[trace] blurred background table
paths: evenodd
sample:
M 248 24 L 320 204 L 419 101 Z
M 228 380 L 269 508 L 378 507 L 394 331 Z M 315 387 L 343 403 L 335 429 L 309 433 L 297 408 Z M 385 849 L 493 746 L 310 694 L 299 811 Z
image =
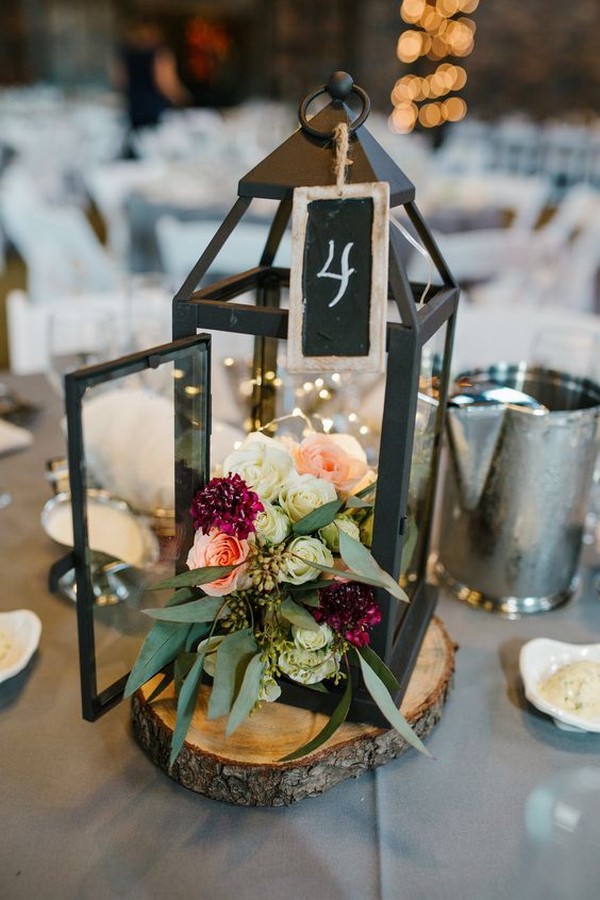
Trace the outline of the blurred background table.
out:
M 333 900 L 409 897 L 448 900 L 555 897 L 597 898 L 598 856 L 586 833 L 563 834 L 564 842 L 535 844 L 527 831 L 525 813 L 530 793 L 551 779 L 599 761 L 600 735 L 563 732 L 525 702 L 518 672 L 518 654 L 525 641 L 540 636 L 585 643 L 600 640 L 600 602 L 589 566 L 583 566 L 583 590 L 568 606 L 539 616 L 510 621 L 471 608 L 442 593 L 437 611 L 458 646 L 455 683 L 443 716 L 427 741 L 433 760 L 411 753 L 356 780 L 348 780 L 323 796 L 283 809 L 232 808 L 193 794 L 171 781 L 146 758 L 131 736 L 127 702 L 92 724 L 81 720 L 75 610 L 71 603 L 47 592 L 48 569 L 61 553 L 40 528 L 40 512 L 51 491 L 44 478 L 45 461 L 65 450 L 59 426 L 60 401 L 42 377 L 3 375 L 3 380 L 40 408 L 31 448 L 0 459 L 0 480 L 13 494 L 13 504 L 0 511 L 2 586 L 1 609 L 31 608 L 44 624 L 39 650 L 25 672 L 0 685 L 1 794 L 4 825 L 0 855 L 3 895 L 12 899 L 37 897 L 86 900 L 123 896 L 134 900 L 191 895 L 216 900 L 239 896 L 246 900 L 321 897 Z

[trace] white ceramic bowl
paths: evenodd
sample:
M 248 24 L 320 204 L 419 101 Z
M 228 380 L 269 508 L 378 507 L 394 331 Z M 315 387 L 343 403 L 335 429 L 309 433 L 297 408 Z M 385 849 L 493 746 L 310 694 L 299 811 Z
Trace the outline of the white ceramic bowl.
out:
M 572 711 L 565 710 L 551 703 L 541 695 L 539 687 L 542 682 L 560 668 L 571 663 L 586 661 L 600 662 L 600 643 L 592 644 L 574 644 L 543 638 L 537 638 L 528 642 L 522 647 L 520 655 L 520 670 L 526 697 L 536 708 L 552 717 L 558 727 L 573 731 L 600 732 L 600 716 L 587 719 Z
M 30 660 L 38 646 L 41 634 L 41 621 L 35 613 L 26 609 L 20 609 L 12 611 L 0 613 L 0 682 L 7 680 L 22 671 Z

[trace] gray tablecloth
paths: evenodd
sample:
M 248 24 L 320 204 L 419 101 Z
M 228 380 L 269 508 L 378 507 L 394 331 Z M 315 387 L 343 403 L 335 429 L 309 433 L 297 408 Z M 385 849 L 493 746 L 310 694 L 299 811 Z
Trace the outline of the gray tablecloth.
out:
M 40 528 L 40 510 L 51 492 L 43 477 L 45 460 L 64 451 L 58 426 L 59 403 L 41 377 L 6 379 L 44 410 L 33 428 L 35 441 L 32 448 L 0 459 L 0 484 L 10 488 L 14 503 L 0 512 L 1 610 L 27 607 L 37 612 L 44 626 L 39 651 L 23 673 L 0 685 L 0 808 L 3 820 L 0 847 L 0 897 L 75 900 L 175 898 L 270 900 L 402 898 L 436 900 L 512 900 L 599 897 L 598 808 L 583 830 L 574 826 L 559 839 L 536 844 L 528 835 L 525 819 L 526 800 L 539 785 L 583 766 L 600 764 L 600 735 L 566 733 L 525 703 L 518 673 L 518 653 L 524 641 L 539 635 L 581 642 L 600 641 L 600 601 L 589 585 L 589 572 L 584 593 L 563 610 L 510 622 L 442 596 L 437 611 L 458 647 L 454 687 L 443 716 L 426 742 L 435 759 L 429 760 L 412 751 L 370 774 L 345 782 L 324 795 L 284 809 L 246 809 L 220 804 L 185 790 L 152 765 L 132 738 L 126 702 L 93 724 L 81 720 L 74 606 L 47 591 L 47 570 L 60 553 Z

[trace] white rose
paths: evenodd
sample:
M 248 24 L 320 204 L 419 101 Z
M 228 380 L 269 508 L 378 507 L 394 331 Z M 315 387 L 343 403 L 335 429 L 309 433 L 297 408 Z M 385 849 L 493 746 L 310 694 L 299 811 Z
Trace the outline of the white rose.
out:
M 339 656 L 326 649 L 316 651 L 296 649 L 285 650 L 279 657 L 278 664 L 281 671 L 293 680 L 305 685 L 317 683 L 336 674 L 339 667 Z
M 247 485 L 259 494 L 261 500 L 276 500 L 280 490 L 294 466 L 292 457 L 274 440 L 266 437 L 259 433 L 252 433 L 246 439 L 240 448 L 228 455 L 223 462 L 223 472 L 228 473 L 236 473 L 245 481 Z
M 291 524 L 289 519 L 282 509 L 272 504 L 268 501 L 262 500 L 264 510 L 256 516 L 254 523 L 257 535 L 271 544 L 279 544 L 290 534 Z
M 315 509 L 329 502 L 337 499 L 337 493 L 332 483 L 308 474 L 299 475 L 295 474 L 286 481 L 282 486 L 279 493 L 279 503 L 292 522 L 297 522 Z
M 339 537 L 338 528 L 343 531 L 356 541 L 360 541 L 360 530 L 358 525 L 352 520 L 344 516 L 339 516 L 331 523 L 319 530 L 319 535 L 331 551 L 335 553 L 339 552 Z
M 295 626 L 292 627 L 292 634 L 296 647 L 300 649 L 314 651 L 322 649 L 331 643 L 333 639 L 333 632 L 329 625 L 325 624 L 318 625 L 319 631 L 314 631 L 310 629 L 302 629 Z
M 317 577 L 321 566 L 332 567 L 334 562 L 331 552 L 319 539 L 307 536 L 299 536 L 291 541 L 288 547 L 289 555 L 286 561 L 286 571 L 283 580 L 296 585 L 304 583 Z

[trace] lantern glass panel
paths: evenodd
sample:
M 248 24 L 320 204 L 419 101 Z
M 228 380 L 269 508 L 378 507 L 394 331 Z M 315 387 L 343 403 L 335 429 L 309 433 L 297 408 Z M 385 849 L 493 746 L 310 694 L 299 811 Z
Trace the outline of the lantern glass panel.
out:
M 437 454 L 436 435 L 438 431 L 440 381 L 443 373 L 447 325 L 445 323 L 421 349 L 419 385 L 408 494 L 407 517 L 401 567 L 401 582 L 410 597 L 415 584 L 423 579 L 427 562 L 428 544 L 433 508 Z
M 77 600 L 84 714 L 93 719 L 107 703 L 118 697 L 151 623 L 141 610 L 163 605 L 173 592 L 153 590 L 153 585 L 174 575 L 180 547 L 189 544 L 187 517 L 178 524 L 174 514 L 178 480 L 192 493 L 207 477 L 210 399 L 208 338 L 198 336 L 69 374 L 66 385 L 71 501 L 63 511 L 73 517 L 74 567 L 57 579 L 57 589 Z
M 377 465 L 385 378 L 384 373 L 338 372 L 333 368 L 322 372 L 290 373 L 287 367 L 287 341 L 265 337 L 263 353 L 257 353 L 254 335 L 216 331 L 207 328 L 212 338 L 212 383 L 214 416 L 218 419 L 225 417 L 230 424 L 250 432 L 258 427 L 266 428 L 269 434 L 288 435 L 300 440 L 307 428 L 330 433 L 342 433 L 354 436 L 363 448 L 371 465 Z M 255 293 L 249 292 L 235 299 L 236 303 L 257 306 Z M 284 285 L 280 291 L 280 307 L 285 310 L 288 305 L 288 290 Z M 262 407 L 260 417 L 255 416 L 258 396 Z
M 370 465 L 376 466 L 379 452 L 381 419 L 383 408 L 384 376 L 377 374 L 338 372 L 334 369 L 317 373 L 287 373 L 284 357 L 279 363 L 276 375 L 276 401 L 277 421 L 274 428 L 280 436 L 285 433 L 297 439 L 301 439 L 307 428 L 326 433 L 352 435 L 364 450 Z

